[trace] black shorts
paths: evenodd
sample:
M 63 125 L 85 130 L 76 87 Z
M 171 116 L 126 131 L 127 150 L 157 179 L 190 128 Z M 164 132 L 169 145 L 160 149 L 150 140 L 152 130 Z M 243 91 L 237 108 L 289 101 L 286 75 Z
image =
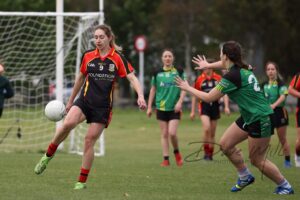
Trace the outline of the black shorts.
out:
M 167 122 L 171 120 L 178 119 L 176 120 L 180 120 L 181 116 L 181 112 L 177 112 L 177 113 L 174 111 L 164 111 L 156 110 L 156 116 L 157 120 L 165 121 Z
M 199 113 L 201 115 L 206 115 L 212 120 L 216 120 L 220 118 L 220 110 L 219 106 L 220 104 L 216 102 L 210 103 L 212 104 L 203 102 L 201 104 L 200 102 Z
M 261 119 L 250 124 L 245 124 L 244 120 L 241 115 L 236 121 L 235 121 L 238 127 L 243 130 L 247 132 L 250 137 L 255 138 L 262 138 L 269 137 L 274 134 L 274 128 L 272 122 L 271 115 L 266 115 L 268 116 L 262 116 Z
M 74 103 L 73 105 L 78 106 L 86 117 L 86 121 L 87 123 L 91 123 L 95 122 L 96 123 L 101 123 L 106 125 L 106 129 L 107 128 L 111 120 L 112 116 L 112 112 L 111 108 L 96 108 L 89 105 L 81 98 L 78 98 Z
M 289 120 L 287 110 L 283 107 L 277 107 L 274 109 L 274 113 L 270 116 L 272 117 L 272 121 L 274 128 L 278 128 L 283 126 L 287 126 L 289 124 Z
M 297 128 L 300 128 L 300 109 L 298 106 L 296 109 L 296 124 Z

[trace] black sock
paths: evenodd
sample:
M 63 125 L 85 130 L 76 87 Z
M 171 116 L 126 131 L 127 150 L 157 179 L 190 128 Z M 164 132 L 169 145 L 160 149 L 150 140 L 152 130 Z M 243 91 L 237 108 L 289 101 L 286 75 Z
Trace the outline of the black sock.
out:
M 285 160 L 288 161 L 290 161 L 290 156 L 285 156 Z
M 164 156 L 164 160 L 169 160 L 169 156 Z
M 178 154 L 179 153 L 179 149 L 174 149 L 173 153 L 174 151 L 174 154 Z

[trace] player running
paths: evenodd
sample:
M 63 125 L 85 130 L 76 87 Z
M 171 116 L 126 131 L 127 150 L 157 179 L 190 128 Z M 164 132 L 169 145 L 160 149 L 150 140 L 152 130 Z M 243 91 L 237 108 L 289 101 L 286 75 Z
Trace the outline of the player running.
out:
M 75 185 L 74 189 L 82 189 L 86 188 L 86 181 L 94 159 L 94 150 L 93 148 L 96 141 L 100 136 L 103 130 L 108 127 L 112 117 L 113 93 L 114 84 L 117 77 L 126 77 L 133 86 L 138 95 L 137 105 L 142 109 L 146 109 L 146 105 L 139 81 L 134 74 L 134 70 L 130 63 L 128 62 L 120 52 L 121 48 L 115 44 L 115 37 L 110 27 L 106 25 L 100 25 L 95 28 L 94 34 L 96 49 L 85 52 L 82 58 L 80 72 L 75 82 L 72 93 L 66 106 L 66 110 L 68 111 L 62 126 L 57 129 L 56 133 L 49 146 L 46 153 L 37 164 L 34 170 L 36 174 L 40 174 L 46 169 L 47 165 L 54 155 L 59 144 L 65 140 L 71 130 L 78 124 L 85 120 L 89 125 L 87 133 L 85 137 L 84 150 L 80 174 L 78 181 Z M 83 85 L 79 98 L 74 102 L 75 97 L 80 90 Z
M 284 177 L 276 166 L 266 158 L 266 153 L 269 146 L 270 140 L 273 131 L 270 114 L 274 113 L 264 96 L 262 91 L 256 78 L 252 71 L 248 69 L 250 67 L 242 62 L 242 50 L 240 44 L 234 41 L 229 41 L 223 44 L 220 54 L 220 61 L 211 64 L 207 62 L 205 58 L 198 57 L 194 58 L 193 62 L 200 66 L 195 69 L 212 68 L 225 68 L 229 71 L 223 77 L 218 85 L 208 93 L 197 90 L 189 85 L 188 82 L 183 80 L 179 77 L 176 78 L 177 85 L 182 89 L 196 96 L 202 100 L 207 102 L 211 102 L 216 100 L 227 94 L 232 101 L 236 103 L 239 107 L 241 115 L 237 120 L 228 127 L 220 140 L 220 145 L 223 152 L 237 169 L 239 178 L 236 184 L 231 189 L 232 192 L 238 192 L 254 182 L 255 178 L 247 167 L 240 150 L 235 146 L 248 138 L 249 157 L 252 164 L 256 167 L 266 176 L 278 185 L 273 193 L 278 194 L 293 194 L 294 192 L 291 185 Z
M 163 161 L 161 164 L 162 167 L 166 167 L 170 165 L 169 156 L 169 138 L 173 147 L 177 166 L 182 166 L 183 162 L 182 157 L 179 151 L 179 147 L 177 134 L 177 130 L 182 110 L 182 105 L 185 94 L 185 92 L 180 90 L 175 84 L 174 79 L 176 76 L 180 76 L 181 78 L 186 79 L 185 75 L 182 69 L 177 68 L 173 66 L 174 58 L 173 51 L 169 49 L 165 49 L 162 54 L 163 67 L 155 70 L 154 75 L 153 73 L 151 84 L 152 86 L 150 90 L 148 102 L 148 106 L 147 113 L 148 117 L 151 117 L 152 111 L 152 105 L 155 97 L 156 117 L 159 122 L 161 133 L 161 141 L 163 157 Z

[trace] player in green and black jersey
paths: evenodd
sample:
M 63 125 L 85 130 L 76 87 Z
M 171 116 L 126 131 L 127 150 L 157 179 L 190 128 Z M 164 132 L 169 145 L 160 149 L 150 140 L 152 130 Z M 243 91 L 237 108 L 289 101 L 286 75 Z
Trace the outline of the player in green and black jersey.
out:
M 267 78 L 268 76 L 268 81 L 264 83 L 262 87 L 265 95 L 274 112 L 272 115 L 272 120 L 274 128 L 276 128 L 278 137 L 281 144 L 283 148 L 283 153 L 285 157 L 284 166 L 287 167 L 291 167 L 290 156 L 290 147 L 286 135 L 287 135 L 288 115 L 287 111 L 284 106 L 286 98 L 288 91 L 287 86 L 283 82 L 278 76 L 278 67 L 276 63 L 272 62 L 268 62 L 265 67 Z
M 178 86 L 182 89 L 189 92 L 204 101 L 209 102 L 214 101 L 227 94 L 231 100 L 238 105 L 241 115 L 238 119 L 227 128 L 220 141 L 221 148 L 223 152 L 237 169 L 239 176 L 236 185 L 232 187 L 231 191 L 236 193 L 255 181 L 253 176 L 246 165 L 242 156 L 236 145 L 247 139 L 249 148 L 249 157 L 252 164 L 256 167 L 266 176 L 277 184 L 274 194 L 293 194 L 294 192 L 291 186 L 278 169 L 272 162 L 266 159 L 266 155 L 273 129 L 270 116 L 273 112 L 263 93 L 255 76 L 248 66 L 243 63 L 241 54 L 242 50 L 240 44 L 234 41 L 225 42 L 220 53 L 220 61 L 210 64 L 206 60 L 200 56 L 194 58 L 193 62 L 200 66 L 195 69 L 211 68 L 218 67 L 223 68 L 227 68 L 228 72 L 223 77 L 218 85 L 208 93 L 197 90 L 178 77 L 176 80 Z
M 156 116 L 160 126 L 161 132 L 161 142 L 163 154 L 164 159 L 160 166 L 166 167 L 170 165 L 169 158 L 169 138 L 171 142 L 174 149 L 174 151 L 177 166 L 181 166 L 183 163 L 182 157 L 179 151 L 179 148 L 177 134 L 177 129 L 181 114 L 182 109 L 182 105 L 185 94 L 185 92 L 181 91 L 176 85 L 174 79 L 178 76 L 185 80 L 186 79 L 185 74 L 182 69 L 174 67 L 173 63 L 174 61 L 174 57 L 173 52 L 169 49 L 163 50 L 162 57 L 163 67 L 155 70 L 152 77 L 151 86 L 148 103 L 148 107 L 147 114 L 150 117 L 152 113 L 152 105 L 155 97 Z

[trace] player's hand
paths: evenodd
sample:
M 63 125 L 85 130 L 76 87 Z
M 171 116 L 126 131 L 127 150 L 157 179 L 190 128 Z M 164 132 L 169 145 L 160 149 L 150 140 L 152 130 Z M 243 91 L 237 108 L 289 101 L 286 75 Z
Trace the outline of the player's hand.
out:
M 277 107 L 273 104 L 270 105 L 272 109 L 273 110 Z
M 147 112 L 148 113 L 146 113 L 149 118 L 151 117 L 152 113 L 152 108 L 148 107 Z
M 229 107 L 225 107 L 224 110 L 225 113 L 228 117 L 231 113 Z
M 66 105 L 66 115 L 68 113 L 71 108 L 73 104 L 73 102 L 69 101 L 68 102 Z
M 187 81 L 183 80 L 178 76 L 174 78 L 176 79 L 175 80 L 177 87 L 181 88 L 183 90 L 187 91 L 190 86 Z
M 196 113 L 192 112 L 190 114 L 190 120 L 194 121 L 193 120 L 195 119 L 195 114 Z
M 144 110 L 147 108 L 146 102 L 143 96 L 139 96 L 137 100 L 137 103 L 139 107 L 139 109 Z
M 175 113 L 178 113 L 182 111 L 182 104 L 179 102 L 177 102 L 174 108 Z
M 204 55 L 202 57 L 199 55 L 196 56 L 198 57 L 193 57 L 192 62 L 196 64 L 197 65 L 199 65 L 193 69 L 199 70 L 203 70 L 207 68 L 209 64 L 206 59 Z

